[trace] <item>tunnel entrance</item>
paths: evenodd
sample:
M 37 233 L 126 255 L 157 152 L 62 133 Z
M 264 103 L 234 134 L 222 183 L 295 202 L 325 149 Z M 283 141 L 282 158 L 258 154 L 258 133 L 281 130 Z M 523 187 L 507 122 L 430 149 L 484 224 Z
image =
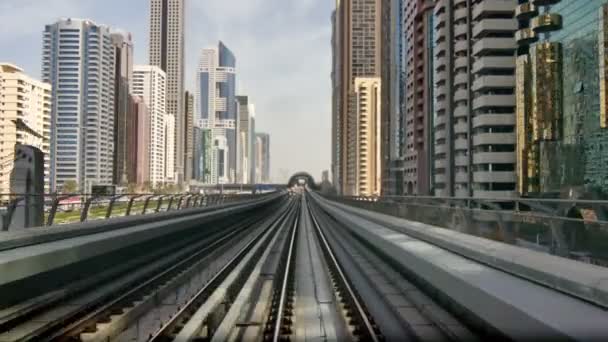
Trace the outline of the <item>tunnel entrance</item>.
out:
M 314 179 L 309 173 L 305 172 L 299 172 L 295 174 L 289 179 L 288 186 L 290 188 L 298 185 L 303 186 L 307 186 L 311 188 L 316 189 L 318 188 L 318 186 Z

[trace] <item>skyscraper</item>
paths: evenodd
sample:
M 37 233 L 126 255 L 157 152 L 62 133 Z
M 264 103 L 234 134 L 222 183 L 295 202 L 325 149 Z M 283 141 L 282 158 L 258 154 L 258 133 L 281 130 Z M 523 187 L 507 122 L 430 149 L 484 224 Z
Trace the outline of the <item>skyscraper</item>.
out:
M 185 120 L 186 124 L 185 133 L 183 137 L 184 143 L 185 162 L 184 169 L 184 181 L 187 185 L 192 178 L 193 168 L 193 139 L 194 117 L 194 95 L 190 92 L 186 91 L 185 96 L 184 103 L 185 107 Z
M 515 196 L 515 94 L 515 40 L 513 36 L 518 24 L 514 17 L 517 0 L 494 1 L 485 0 L 474 2 L 437 2 L 434 9 L 434 86 L 434 168 L 433 173 L 435 194 L 441 196 L 502 198 Z
M 175 171 L 175 165 L 174 161 L 175 155 L 175 116 L 170 114 L 165 114 L 164 127 L 165 132 L 164 147 L 164 156 L 165 168 L 164 173 L 165 183 L 170 184 L 175 184 L 177 179 Z
M 27 144 L 38 148 L 44 153 L 45 171 L 45 187 L 48 192 L 49 183 L 51 120 L 51 85 L 29 77 L 20 67 L 6 63 L 0 63 L 0 111 L 3 123 L 0 127 L 0 194 L 10 194 L 10 175 L 14 165 L 16 144 Z M 27 129 L 19 129 L 21 125 L 26 125 Z
M 131 97 L 130 105 L 131 106 L 129 119 L 127 123 L 127 133 L 126 137 L 127 153 L 125 164 L 126 164 L 127 176 L 128 183 L 135 184 L 141 186 L 150 181 L 150 147 L 151 143 L 150 134 L 150 115 L 147 107 L 142 97 L 138 96 Z
M 150 155 L 149 159 L 150 169 L 149 173 L 151 185 L 155 187 L 166 181 L 165 176 L 165 146 L 166 142 L 165 131 L 165 114 L 166 100 L 165 96 L 166 74 L 159 68 L 155 66 L 139 65 L 134 66 L 134 75 L 131 87 L 131 91 L 134 96 L 141 96 L 148 109 L 150 120 L 149 126 L 150 128 Z
M 399 146 L 399 155 L 403 162 L 403 172 L 402 183 L 396 186 L 402 190 L 401 194 L 414 195 L 428 195 L 431 191 L 432 178 L 430 174 L 432 167 L 432 145 L 433 93 L 434 88 L 433 81 L 434 69 L 433 71 L 434 36 L 433 17 L 434 1 L 405 1 L 402 8 L 402 28 L 403 39 L 402 43 L 403 67 L 402 79 L 403 85 L 403 98 L 400 104 L 402 114 L 399 123 L 401 136 Z
M 237 105 L 235 93 L 236 83 L 236 60 L 234 54 L 220 41 L 217 47 L 203 49 L 197 74 L 197 118 L 200 129 L 211 129 L 217 164 L 210 165 L 211 183 L 232 183 L 236 181 L 237 163 L 237 147 L 236 143 L 237 135 L 236 130 L 237 122 Z
M 184 55 L 185 33 L 185 0 L 150 0 L 150 34 L 149 61 L 150 65 L 157 66 L 167 74 L 167 99 L 166 112 L 175 116 L 175 150 L 174 154 L 175 162 L 175 171 L 178 177 L 177 182 L 181 183 L 184 179 L 184 168 L 185 146 L 183 137 L 186 133 L 186 126 L 184 102 L 184 70 L 185 66 Z
M 390 118 L 388 114 L 390 102 L 390 94 L 382 91 L 384 82 L 388 84 L 390 77 L 390 69 L 388 65 L 390 50 L 386 45 L 390 42 L 389 24 L 383 23 L 383 19 L 389 19 L 387 13 L 390 9 L 389 2 L 377 0 L 343 0 L 338 2 L 335 17 L 334 55 L 339 57 L 334 71 L 335 83 L 339 83 L 339 90 L 333 95 L 338 97 L 335 107 L 337 112 L 334 130 L 339 131 L 338 142 L 339 150 L 334 152 L 340 166 L 334 168 L 339 171 L 337 188 L 340 193 L 346 195 L 382 195 L 382 183 L 387 179 L 390 147 Z M 371 131 L 360 122 L 373 117 L 375 128 Z M 359 106 L 364 103 L 362 97 L 369 98 L 375 105 Z
M 113 184 L 124 184 L 128 181 L 127 172 L 127 152 L 128 148 L 127 141 L 127 131 L 128 123 L 132 120 L 131 116 L 137 114 L 130 111 L 132 109 L 131 102 L 129 85 L 132 80 L 133 74 L 133 45 L 131 35 L 127 33 L 117 32 L 111 35 L 115 53 L 114 75 L 115 80 L 114 99 L 114 161 Z
M 237 159 L 237 183 L 246 184 L 254 182 L 255 174 L 255 147 L 255 106 L 249 102 L 248 96 L 237 96 L 238 110 L 238 116 Z
M 577 197 L 584 194 L 590 197 L 606 198 L 608 191 L 608 0 L 585 1 L 571 0 L 555 1 L 534 2 L 520 1 L 515 12 L 520 27 L 515 36 L 518 46 L 516 68 L 516 88 L 517 108 L 516 112 L 518 191 L 523 196 L 548 196 Z
M 266 184 L 270 183 L 270 138 L 269 134 L 265 133 L 256 133 L 255 152 L 255 162 L 256 172 L 255 183 L 264 183 Z
M 338 13 L 334 10 L 331 16 L 332 30 L 332 37 L 331 41 L 332 49 L 332 70 L 331 74 L 332 90 L 332 113 L 331 162 L 332 183 L 337 187 L 341 182 L 341 165 L 340 160 L 341 144 L 341 128 L 340 121 L 341 103 L 339 93 L 340 95 L 341 84 L 340 63 L 341 59 L 340 54 L 340 26 Z
M 111 185 L 113 180 L 114 160 L 114 114 L 115 74 L 113 68 L 115 64 L 115 52 L 109 27 L 86 20 L 67 18 L 46 26 L 44 34 L 42 69 L 43 80 L 52 85 L 53 93 L 51 128 L 51 190 L 59 189 L 66 181 L 76 181 L 80 186 L 80 191 L 89 191 L 92 185 Z

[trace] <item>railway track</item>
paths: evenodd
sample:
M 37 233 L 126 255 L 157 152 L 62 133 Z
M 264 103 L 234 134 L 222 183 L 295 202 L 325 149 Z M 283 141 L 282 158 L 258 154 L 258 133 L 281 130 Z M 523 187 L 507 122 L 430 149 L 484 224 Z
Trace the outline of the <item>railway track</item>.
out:
M 68 286 L 52 293 L 0 311 L 0 341 L 89 340 L 107 340 L 117 337 L 143 315 L 159 306 L 156 299 L 185 284 L 196 286 L 195 282 L 188 282 L 190 274 L 204 269 L 211 271 L 223 262 L 230 253 L 230 247 L 244 241 L 254 228 L 269 223 L 275 218 L 270 211 L 264 211 L 247 218 L 234 217 L 208 230 L 203 230 L 187 239 L 168 244 L 142 256 L 129 260 L 92 278 Z
M 419 284 L 409 281 L 408 275 L 386 260 L 386 256 L 351 234 L 338 222 L 320 208 L 309 195 L 292 195 L 289 200 L 245 220 L 236 217 L 214 234 L 197 237 L 149 254 L 146 260 L 133 261 L 115 281 L 107 281 L 93 291 L 82 291 L 47 300 L 47 306 L 23 311 L 0 321 L 0 341 L 30 340 L 75 341 L 280 341 L 328 340 L 349 341 L 473 341 L 477 336 L 418 288 Z M 46 316 L 46 323 L 32 330 L 30 322 L 40 322 Z

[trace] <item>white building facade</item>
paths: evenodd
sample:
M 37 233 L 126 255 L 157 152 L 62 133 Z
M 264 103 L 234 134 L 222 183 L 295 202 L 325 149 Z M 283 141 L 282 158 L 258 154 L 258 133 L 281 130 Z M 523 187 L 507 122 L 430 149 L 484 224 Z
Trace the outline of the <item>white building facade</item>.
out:
M 87 20 L 67 18 L 46 26 L 43 38 L 43 49 L 42 72 L 43 81 L 51 84 L 53 93 L 51 127 L 50 159 L 51 163 L 51 190 L 60 189 L 66 181 L 75 181 L 80 187 L 80 191 L 90 191 L 92 185 L 111 185 L 113 180 L 114 122 L 114 67 L 115 59 L 110 28 Z
M 166 100 L 165 96 L 166 84 L 166 74 L 159 68 L 155 66 L 141 65 L 134 66 L 133 80 L 131 88 L 131 93 L 135 96 L 141 96 L 149 111 L 150 115 L 150 155 L 149 159 L 150 167 L 150 181 L 153 187 L 166 182 L 166 176 L 165 163 L 166 157 L 166 141 L 165 132 L 166 126 L 165 122 L 166 118 Z
M 39 148 L 44 154 L 45 191 L 49 192 L 50 158 L 51 110 L 51 85 L 40 81 L 29 76 L 20 68 L 14 65 L 6 63 L 0 63 L 0 115 L 0 194 L 10 194 L 10 174 L 14 165 L 15 153 L 15 145 L 20 144 L 30 145 Z M 27 129 L 17 129 L 17 123 L 26 125 Z
M 185 139 L 182 138 L 186 132 L 186 118 L 184 96 L 185 42 L 185 0 L 150 0 L 150 31 L 149 64 L 158 67 L 166 73 L 166 106 L 167 113 L 175 115 L 175 129 L 174 156 L 175 170 L 178 175 L 178 182 L 182 182 L 184 173 Z
M 165 183 L 170 184 L 176 183 L 175 160 L 175 126 L 176 122 L 174 114 L 165 114 L 165 121 L 164 119 L 165 127 L 164 126 L 165 133 L 165 137 L 164 141 L 165 145 L 165 173 L 164 175 L 165 179 Z

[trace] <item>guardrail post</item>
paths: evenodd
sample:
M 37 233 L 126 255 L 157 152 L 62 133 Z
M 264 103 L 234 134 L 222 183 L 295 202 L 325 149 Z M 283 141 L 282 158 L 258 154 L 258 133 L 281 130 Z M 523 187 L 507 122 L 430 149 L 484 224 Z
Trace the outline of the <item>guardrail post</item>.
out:
M 181 210 L 182 208 L 182 204 L 184 196 L 179 196 L 178 202 L 177 203 L 176 210 Z
M 154 198 L 153 194 L 152 196 L 148 196 L 145 201 L 144 204 L 144 206 L 141 214 L 144 215 L 146 214 L 146 211 L 150 201 L 153 196 Z
M 111 217 L 112 209 L 113 211 L 114 204 L 117 199 L 123 197 L 121 196 L 113 196 L 111 199 L 109 204 L 108 207 L 105 218 L 108 219 Z
M 52 206 L 47 219 L 47 226 L 52 226 L 55 216 L 59 204 L 61 199 L 60 197 L 56 197 L 53 202 Z
M 10 203 L 7 209 L 7 211 L 3 218 L 2 223 L 2 230 L 4 231 L 8 231 L 12 220 L 13 215 L 16 209 L 18 202 L 23 198 L 17 198 L 10 202 Z
M 129 201 L 127 207 L 126 211 L 125 216 L 130 216 L 130 215 L 134 201 L 141 196 L 132 196 Z
M 188 197 L 184 208 L 190 208 L 191 201 L 193 196 L 192 195 L 188 195 Z
M 171 210 L 174 199 L 175 196 L 173 194 L 170 198 L 168 206 L 166 211 L 170 211 Z
M 155 210 L 156 213 L 159 213 L 161 209 L 163 201 L 166 196 L 159 196 L 157 203 L 157 206 Z
M 96 197 L 92 196 L 90 197 L 89 197 L 85 203 L 84 208 L 81 209 L 81 211 L 80 222 L 84 222 L 87 220 L 88 214 L 89 209 L 90 205 L 95 198 L 96 200 Z

